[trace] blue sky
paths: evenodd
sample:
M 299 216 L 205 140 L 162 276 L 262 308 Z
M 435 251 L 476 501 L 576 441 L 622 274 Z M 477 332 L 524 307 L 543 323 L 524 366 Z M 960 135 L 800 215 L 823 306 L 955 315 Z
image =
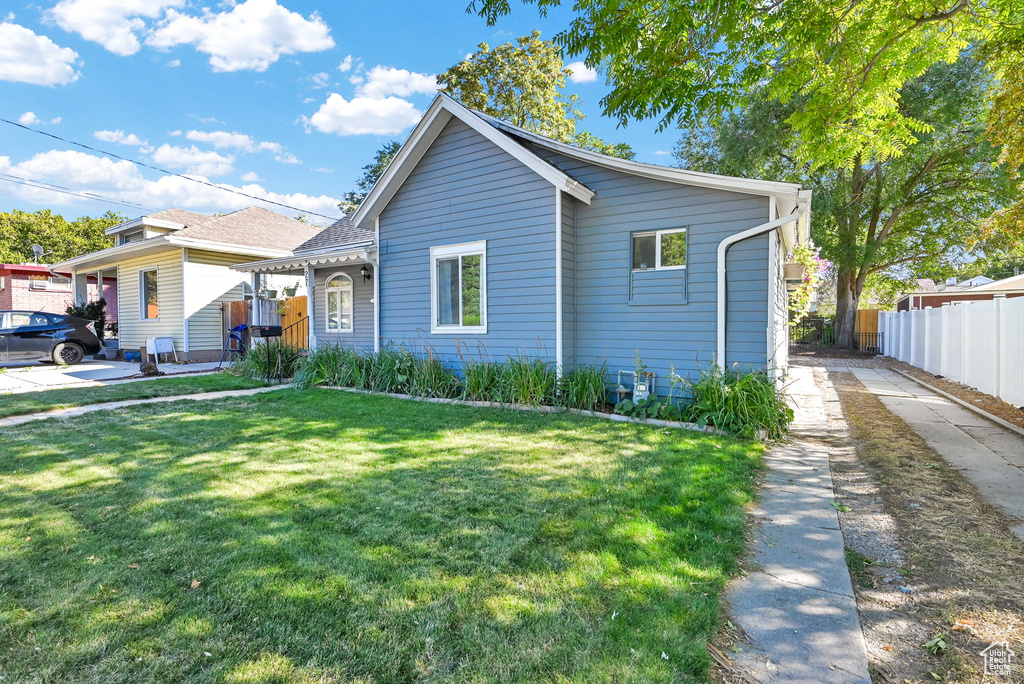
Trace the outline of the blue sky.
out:
M 500 44 L 539 28 L 549 39 L 570 21 L 565 9 L 540 19 L 534 7 L 513 4 L 513 14 L 494 27 L 465 11 L 467 1 L 316 3 L 293 0 L 250 0 L 205 6 L 184 0 L 46 0 L 41 4 L 4 3 L 0 18 L 0 117 L 126 157 L 333 217 L 338 216 L 337 197 L 349 190 L 382 141 L 403 140 L 433 96 L 434 76 L 475 50 L 478 43 Z M 0 210 L 51 208 L 68 216 L 97 215 L 111 208 L 131 217 L 173 206 L 199 211 L 231 211 L 256 202 L 95 153 L 0 122 L 0 180 Z M 668 164 L 676 133 L 656 133 L 653 122 L 634 123 L 624 129 L 600 115 L 599 101 L 608 89 L 601 75 L 577 69 L 569 89 L 584 99 L 582 127 L 609 141 L 631 143 L 640 161 Z M 142 206 L 119 206 L 10 182 L 18 177 Z

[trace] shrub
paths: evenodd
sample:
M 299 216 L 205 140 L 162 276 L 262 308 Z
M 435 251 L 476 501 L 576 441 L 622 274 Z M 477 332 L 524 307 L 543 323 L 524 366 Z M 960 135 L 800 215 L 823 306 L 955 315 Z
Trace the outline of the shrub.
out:
M 233 364 L 230 370 L 233 374 L 258 380 L 263 379 L 281 377 L 287 379 L 295 377 L 302 367 L 305 359 L 305 350 L 275 338 L 267 338 L 260 343 L 252 346 L 247 354 Z
M 570 408 L 593 410 L 602 406 L 607 403 L 607 391 L 605 381 L 607 370 L 606 363 L 599 366 L 580 366 L 562 377 L 559 386 L 558 404 Z
M 106 314 L 105 310 L 106 302 L 102 297 L 86 304 L 73 304 L 67 307 L 65 313 L 70 316 L 91 320 L 95 322 L 94 326 L 97 336 L 101 341 L 105 338 L 106 332 Z
M 703 426 L 708 425 L 748 437 L 755 437 L 759 430 L 765 430 L 769 439 L 780 439 L 793 419 L 793 412 L 786 403 L 783 394 L 777 387 L 773 379 L 764 371 L 744 373 L 736 371 L 724 371 L 715 363 L 709 368 L 700 370 L 698 380 L 686 382 L 693 402 L 684 411 L 684 418 Z

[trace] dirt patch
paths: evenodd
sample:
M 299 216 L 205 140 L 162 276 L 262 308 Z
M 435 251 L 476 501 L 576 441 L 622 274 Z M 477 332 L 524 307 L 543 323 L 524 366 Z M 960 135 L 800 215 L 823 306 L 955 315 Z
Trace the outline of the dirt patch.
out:
M 892 359 L 886 359 L 888 367 L 903 371 L 939 389 L 1019 427 L 1024 428 L 1024 408 L 1018 408 L 998 398 L 940 376 L 937 376 L 903 362 Z
M 826 391 L 833 473 L 840 518 L 875 682 L 953 681 L 958 682 L 1024 682 L 1024 667 L 1019 656 L 1011 677 L 985 679 L 980 652 L 995 641 L 1007 640 L 1020 655 L 1024 640 L 1024 547 L 1011 532 L 1003 515 L 981 500 L 975 489 L 848 372 L 828 372 L 830 383 L 819 383 Z

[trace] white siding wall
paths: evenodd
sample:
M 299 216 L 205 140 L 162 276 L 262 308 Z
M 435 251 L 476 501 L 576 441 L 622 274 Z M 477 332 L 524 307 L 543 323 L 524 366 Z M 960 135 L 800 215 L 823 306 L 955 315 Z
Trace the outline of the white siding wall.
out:
M 230 269 L 231 265 L 250 258 L 242 255 L 231 255 L 190 249 L 184 267 L 184 311 L 189 327 L 189 352 L 221 350 L 223 346 L 224 323 L 221 306 L 223 302 L 239 301 L 243 299 L 242 284 L 248 280 L 248 274 Z

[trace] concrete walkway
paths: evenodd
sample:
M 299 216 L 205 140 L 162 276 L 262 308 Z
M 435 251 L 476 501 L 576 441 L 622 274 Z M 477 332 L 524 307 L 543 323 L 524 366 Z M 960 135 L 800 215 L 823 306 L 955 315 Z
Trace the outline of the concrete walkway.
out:
M 135 362 L 86 360 L 73 366 L 63 366 L 36 364 L 26 365 L 0 364 L 0 394 L 24 392 L 69 387 L 106 386 L 139 373 L 139 363 Z M 175 375 L 211 371 L 217 368 L 218 363 L 203 363 L 183 364 L 161 363 L 159 369 L 167 375 Z
M 232 397 L 245 396 L 283 389 L 292 385 L 275 386 L 242 390 L 232 390 L 130 400 L 93 404 L 9 417 L 0 419 L 0 427 L 7 427 L 19 425 L 29 422 L 52 418 L 66 418 L 103 410 L 111 410 L 147 404 L 162 403 L 184 400 L 206 401 Z
M 1000 509 L 1013 520 L 1012 531 L 1024 541 L 1024 438 L 991 422 L 893 371 L 882 369 L 850 368 L 859 381 L 880 399 L 886 408 L 909 425 L 927 444 L 972 483 L 986 501 Z
M 765 459 L 769 470 L 759 504 L 753 513 L 761 519 L 754 544 L 752 562 L 758 569 L 730 584 L 728 595 L 733 620 L 749 635 L 753 647 L 742 645 L 733 663 L 758 681 L 815 684 L 870 684 L 866 649 L 849 573 L 845 562 L 843 538 L 835 508 L 828 450 L 816 442 L 826 436 L 826 422 L 822 394 L 816 385 L 811 367 L 793 367 L 789 394 L 796 411 L 792 442 L 772 449 Z

